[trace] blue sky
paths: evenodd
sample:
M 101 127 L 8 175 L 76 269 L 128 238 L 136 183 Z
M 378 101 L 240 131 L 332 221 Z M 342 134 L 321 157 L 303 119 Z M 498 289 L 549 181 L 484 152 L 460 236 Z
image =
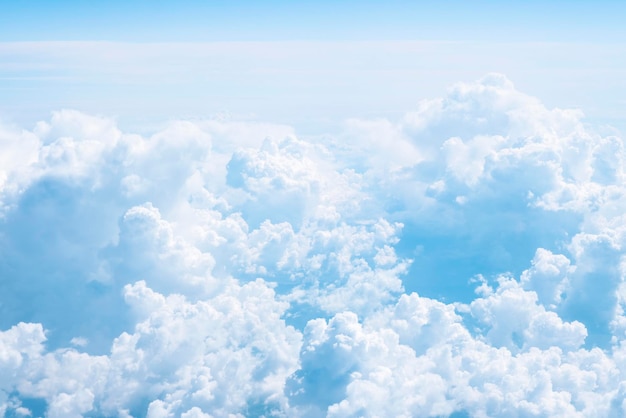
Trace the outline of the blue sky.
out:
M 352 417 L 356 416 L 597 417 L 626 415 L 626 344 L 626 142 L 626 46 L 622 24 L 626 6 L 619 2 L 317 2 L 29 2 L 4 3 L 0 8 L 0 417 Z
M 624 41 L 620 25 L 625 6 L 619 1 L 588 2 L 578 1 L 571 2 L 561 1 L 545 2 L 535 1 L 513 2 L 475 1 L 415 2 L 394 0 L 383 4 L 374 1 L 306 2 L 269 1 L 265 2 L 243 1 L 183 1 L 174 3 L 163 1 L 66 1 L 50 3 L 45 1 L 11 2 L 3 5 L 1 39 L 14 41 L 47 40 L 167 41 L 300 40 L 423 40 L 550 41 L 615 42 Z

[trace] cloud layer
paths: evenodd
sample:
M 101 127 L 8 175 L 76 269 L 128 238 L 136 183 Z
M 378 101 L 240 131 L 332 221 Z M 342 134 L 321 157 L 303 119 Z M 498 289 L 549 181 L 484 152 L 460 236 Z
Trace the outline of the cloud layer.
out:
M 454 84 L 443 98 L 422 101 L 400 120 L 350 120 L 333 136 L 299 138 L 289 126 L 248 122 L 176 121 L 149 136 L 123 132 L 112 119 L 62 109 L 30 129 L 0 125 L 0 330 L 0 416 L 106 417 L 347 416 L 622 416 L 626 411 L 624 250 L 625 231 L 624 144 L 619 136 L 604 136 L 585 123 L 581 111 L 545 107 L 540 101 L 517 90 L 506 77 L 494 73 L 475 82 Z

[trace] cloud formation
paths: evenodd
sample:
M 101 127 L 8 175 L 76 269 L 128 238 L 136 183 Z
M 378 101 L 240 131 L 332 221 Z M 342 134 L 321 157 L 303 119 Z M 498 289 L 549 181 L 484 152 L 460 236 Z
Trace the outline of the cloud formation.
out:
M 62 109 L 30 130 L 0 125 L 0 214 L 0 416 L 44 415 L 51 417 L 112 416 L 130 417 L 321 416 L 622 416 L 626 411 L 624 252 L 624 145 L 620 136 L 603 136 L 585 123 L 581 111 L 546 108 L 540 101 L 517 90 L 508 78 L 494 73 L 478 81 L 453 85 L 443 98 L 422 101 L 400 120 L 349 120 L 342 132 L 322 137 L 299 138 L 291 127 L 250 122 L 176 121 L 149 136 L 123 132 L 112 119 Z

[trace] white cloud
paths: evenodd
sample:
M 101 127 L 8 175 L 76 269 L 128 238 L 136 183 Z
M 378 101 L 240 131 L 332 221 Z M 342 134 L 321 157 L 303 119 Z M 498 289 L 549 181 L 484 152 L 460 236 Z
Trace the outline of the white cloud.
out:
M 497 348 L 488 343 L 494 337 L 487 334 L 487 341 L 471 335 L 451 306 L 412 294 L 402 296 L 395 307 L 360 322 L 352 312 L 338 314 L 329 321 L 318 320 L 308 323 L 301 354 L 302 366 L 287 386 L 294 405 L 301 414 L 322 415 L 339 416 L 365 415 L 370 416 L 435 416 L 448 415 L 455 411 L 464 411 L 473 416 L 602 416 L 607 414 L 611 397 L 622 373 L 608 356 L 600 350 L 575 350 L 580 341 L 567 353 L 545 340 L 534 340 L 520 351 L 516 346 L 513 351 L 505 347 Z M 511 287 L 511 283 L 503 283 L 503 287 L 490 296 L 504 297 Z M 510 318 L 506 315 L 493 316 L 493 320 L 504 326 Z M 559 339 L 551 343 L 567 346 L 569 342 Z M 548 313 L 537 318 L 552 318 L 556 314 Z M 579 333 L 574 325 L 568 332 Z M 545 329 L 544 337 L 551 334 L 551 329 Z M 511 314 L 520 307 L 511 305 Z
M 569 277 L 575 270 L 568 258 L 561 254 L 555 254 L 542 248 L 538 248 L 532 261 L 532 267 L 524 271 L 521 277 L 521 284 L 527 290 L 534 290 L 537 294 L 540 303 L 550 309 L 555 309 L 561 302 L 569 287 Z
M 229 412 L 247 410 L 251 408 L 284 409 L 286 405 L 283 393 L 284 380 L 296 368 L 301 335 L 280 318 L 287 304 L 274 301 L 274 292 L 261 280 L 241 286 L 232 283 L 224 293 L 214 298 L 192 303 L 180 295 L 163 296 L 146 287 L 144 281 L 125 287 L 126 300 L 137 312 L 138 321 L 133 334 L 123 333 L 113 343 L 110 356 L 93 356 L 66 349 L 46 353 L 42 344 L 46 339 L 39 324 L 20 324 L 1 334 L 3 380 L 0 389 L 7 393 L 17 390 L 22 396 L 46 398 L 49 416 L 79 416 L 93 410 L 108 415 L 131 411 L 145 400 L 150 400 L 149 415 L 163 409 L 175 416 L 199 406 L 217 416 L 227 416 Z
M 122 416 L 446 416 L 456 411 L 478 416 L 618 416 L 624 412 L 624 348 L 626 296 L 624 281 L 624 145 L 619 137 L 603 137 L 583 122 L 581 112 L 550 108 L 518 90 L 502 75 L 490 75 L 476 82 L 453 85 L 445 98 L 424 101 L 400 122 L 351 120 L 335 137 L 298 138 L 291 128 L 279 125 L 216 121 L 174 121 L 149 136 L 123 132 L 113 120 L 64 109 L 30 131 L 1 127 L 0 140 L 7 157 L 0 157 L 2 218 L 0 237 L 0 415 L 41 414 L 28 400 L 43 399 L 47 416 L 117 415 Z M 442 300 L 425 296 L 438 288 Z M 467 284 L 478 273 L 482 279 Z
M 473 301 L 470 306 L 471 313 L 482 324 L 488 328 L 485 337 L 490 344 L 497 347 L 503 346 L 514 352 L 519 348 L 526 349 L 530 347 L 546 348 L 557 346 L 564 350 L 578 349 L 584 342 L 588 332 L 581 322 L 564 323 L 554 312 L 547 312 L 544 307 L 537 303 L 537 294 L 532 291 L 526 291 L 522 289 L 517 281 L 504 277 L 500 277 L 495 291 Z
M 10 127 L 0 126 L 0 145 L 3 151 L 0 160 L 0 213 L 4 214 L 8 209 L 16 195 L 23 191 L 23 188 L 28 184 L 29 172 L 28 167 L 37 161 L 37 155 L 41 145 L 39 140 L 36 135 L 30 132 Z

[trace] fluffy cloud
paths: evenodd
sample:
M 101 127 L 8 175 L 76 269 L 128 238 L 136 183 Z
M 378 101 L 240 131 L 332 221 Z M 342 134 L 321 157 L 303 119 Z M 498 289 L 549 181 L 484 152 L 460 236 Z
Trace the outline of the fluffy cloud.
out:
M 618 364 L 599 349 L 588 351 L 576 348 L 585 336 L 580 324 L 564 324 L 555 316 L 541 313 L 527 322 L 526 343 L 520 347 L 500 347 L 503 330 L 498 328 L 498 335 L 473 336 L 466 328 L 461 317 L 452 306 L 412 294 L 402 296 L 396 304 L 377 314 L 361 320 L 352 313 L 338 314 L 328 321 L 320 320 L 310 321 L 305 330 L 305 338 L 301 353 L 302 369 L 292 377 L 287 387 L 293 404 L 300 415 L 359 416 L 435 416 L 450 415 L 455 411 L 477 416 L 605 416 L 610 408 L 611 397 L 623 375 Z M 510 302 L 511 283 L 503 281 L 497 292 L 474 302 L 480 305 Z M 540 327 L 542 335 L 534 334 Z
M 123 132 L 114 120 L 63 109 L 31 130 L 0 126 L 0 211 L 0 330 L 0 416 L 146 416 L 150 417 L 291 416 L 585 416 L 624 415 L 626 294 L 624 282 L 624 145 L 621 137 L 603 137 L 585 123 L 581 111 L 546 108 L 539 100 L 518 91 L 503 75 L 489 75 L 477 82 L 454 85 L 443 98 L 423 101 L 401 120 L 348 120 L 343 131 L 327 137 L 299 138 L 291 127 L 270 124 L 211 121 L 175 121 L 149 136 Z

